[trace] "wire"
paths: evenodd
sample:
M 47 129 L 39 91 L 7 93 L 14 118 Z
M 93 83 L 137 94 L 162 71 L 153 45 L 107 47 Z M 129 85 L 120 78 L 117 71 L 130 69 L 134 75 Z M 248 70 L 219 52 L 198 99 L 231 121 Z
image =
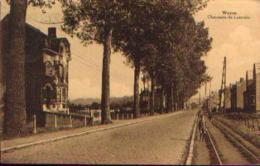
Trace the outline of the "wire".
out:
M 92 62 L 95 66 L 100 67 L 100 66 L 95 63 L 94 64 L 94 59 L 92 57 L 88 57 L 88 61 Z M 85 60 L 82 56 L 78 56 L 82 58 L 81 59 L 85 61 L 86 59 Z
M 100 67 L 94 64 L 87 63 L 86 60 L 85 60 L 79 56 L 75 55 L 73 56 L 79 59 L 77 59 L 77 60 L 88 66 L 97 68 L 101 68 Z

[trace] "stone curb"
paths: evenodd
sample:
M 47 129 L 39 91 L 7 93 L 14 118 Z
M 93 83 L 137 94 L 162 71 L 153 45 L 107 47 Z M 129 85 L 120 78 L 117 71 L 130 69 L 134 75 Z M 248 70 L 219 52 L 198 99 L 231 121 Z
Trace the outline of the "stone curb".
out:
M 193 128 L 191 132 L 192 132 L 191 142 L 190 142 L 188 154 L 187 158 L 185 162 L 185 165 L 191 165 L 192 163 L 193 158 L 194 144 L 195 137 L 197 125 L 197 113 L 194 121 L 194 125 Z
M 5 153 L 11 151 L 28 147 L 32 146 L 46 143 L 51 142 L 57 141 L 60 140 L 74 137 L 84 135 L 98 132 L 108 130 L 122 127 L 132 125 L 139 123 L 141 123 L 147 121 L 158 119 L 163 117 L 167 117 L 173 115 L 174 115 L 181 111 L 179 111 L 177 112 L 176 112 L 168 114 L 163 114 L 166 116 L 156 116 L 151 118 L 138 120 L 139 121 L 124 123 L 125 124 L 120 124 L 112 126 L 102 128 L 98 129 L 94 129 L 86 131 L 73 134 L 58 137 L 42 140 L 36 141 L 34 142 L 17 145 L 3 148 L 1 148 L 1 152 Z

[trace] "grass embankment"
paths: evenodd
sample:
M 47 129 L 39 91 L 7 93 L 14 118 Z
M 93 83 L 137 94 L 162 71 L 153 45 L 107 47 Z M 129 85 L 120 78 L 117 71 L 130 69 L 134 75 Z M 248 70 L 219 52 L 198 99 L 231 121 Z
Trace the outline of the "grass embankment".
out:
M 217 120 L 222 123 L 228 127 L 233 131 L 238 134 L 251 143 L 257 147 L 260 148 L 260 143 L 259 124 L 259 116 L 257 115 L 251 115 L 239 113 L 232 113 L 234 114 L 221 115 L 217 116 L 216 119 Z

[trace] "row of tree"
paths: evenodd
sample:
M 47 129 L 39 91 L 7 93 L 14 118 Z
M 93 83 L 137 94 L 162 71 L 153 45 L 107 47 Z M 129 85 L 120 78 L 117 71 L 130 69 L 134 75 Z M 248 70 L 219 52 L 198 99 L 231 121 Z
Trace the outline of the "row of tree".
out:
M 102 80 L 102 98 L 101 102 L 102 112 L 102 123 L 109 123 L 109 70 L 111 49 L 122 52 L 134 69 L 134 102 L 133 109 L 135 118 L 140 117 L 139 100 L 139 82 L 140 72 L 146 73 L 151 80 L 151 115 L 154 111 L 154 107 L 155 85 L 160 85 L 166 96 L 167 102 L 167 112 L 172 111 L 174 102 L 182 105 L 187 99 L 196 93 L 196 89 L 205 81 L 209 78 L 205 73 L 206 67 L 201 57 L 207 53 L 211 47 L 211 38 L 209 38 L 208 31 L 204 26 L 203 22 L 196 23 L 192 14 L 206 5 L 206 2 L 202 0 L 187 1 L 165 0 L 132 0 L 127 1 L 123 0 L 69 1 L 63 0 L 62 4 L 64 15 L 64 21 L 63 30 L 72 36 L 77 36 L 84 44 L 88 44 L 94 41 L 104 45 L 103 67 Z
M 102 124 L 110 123 L 109 115 L 110 79 L 110 61 L 111 51 L 120 51 L 125 55 L 129 63 L 134 69 L 134 118 L 140 117 L 139 100 L 139 78 L 141 72 L 145 74 L 151 82 L 151 102 L 150 109 L 152 115 L 154 110 L 155 86 L 160 86 L 162 91 L 166 96 L 167 104 L 167 112 L 172 111 L 175 103 L 182 104 L 189 98 L 196 93 L 196 89 L 200 87 L 202 83 L 210 78 L 205 74 L 206 67 L 201 57 L 205 55 L 210 49 L 212 40 L 209 36 L 208 31 L 203 22 L 195 22 L 193 14 L 207 5 L 207 0 L 184 0 L 180 1 L 174 0 L 74 0 L 58 0 L 62 5 L 62 10 L 64 14 L 64 22 L 61 28 L 69 35 L 78 37 L 84 45 L 86 45 L 96 42 L 103 45 L 104 49 L 103 56 L 102 85 L 101 107 L 102 111 Z M 25 22 L 26 8 L 29 3 L 35 6 L 48 6 L 56 1 L 44 0 L 11 0 L 11 19 L 17 19 L 12 24 L 13 32 L 17 31 L 17 27 L 22 33 L 14 33 L 9 42 L 20 44 L 10 46 L 11 57 L 19 61 L 12 65 L 20 64 L 19 68 L 15 67 L 11 71 L 19 73 L 19 81 L 10 75 L 9 80 L 9 84 L 13 81 L 24 84 L 24 78 L 23 67 L 25 54 L 24 51 Z M 23 126 L 25 122 L 25 103 L 24 91 L 24 87 L 15 88 L 11 87 L 16 85 L 10 84 L 9 88 L 7 101 L 16 101 L 11 104 L 7 102 L 7 114 L 5 121 L 11 120 L 15 122 L 15 126 Z M 10 121 L 9 125 L 6 125 L 6 133 L 13 134 L 17 134 L 20 130 L 12 126 Z M 23 93 L 18 96 L 11 96 L 18 91 Z M 11 39 L 24 39 L 16 41 Z M 17 55 L 17 50 L 20 50 L 19 55 Z

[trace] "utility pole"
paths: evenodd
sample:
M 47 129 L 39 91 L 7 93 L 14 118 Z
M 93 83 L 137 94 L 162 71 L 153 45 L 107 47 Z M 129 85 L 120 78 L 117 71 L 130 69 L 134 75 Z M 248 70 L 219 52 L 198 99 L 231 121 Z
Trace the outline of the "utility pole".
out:
M 225 94 L 224 94 L 226 87 L 226 57 L 224 57 L 223 68 L 222 75 L 221 88 L 219 92 L 219 112 L 222 111 L 224 112 L 225 110 L 224 111 L 225 107 Z M 223 102 L 223 107 L 222 104 L 222 100 Z
M 205 84 L 205 100 L 207 97 L 207 81 Z
M 211 81 L 213 80 L 210 80 L 209 85 L 209 97 L 211 93 Z
M 201 103 L 201 95 L 199 91 L 199 106 Z

